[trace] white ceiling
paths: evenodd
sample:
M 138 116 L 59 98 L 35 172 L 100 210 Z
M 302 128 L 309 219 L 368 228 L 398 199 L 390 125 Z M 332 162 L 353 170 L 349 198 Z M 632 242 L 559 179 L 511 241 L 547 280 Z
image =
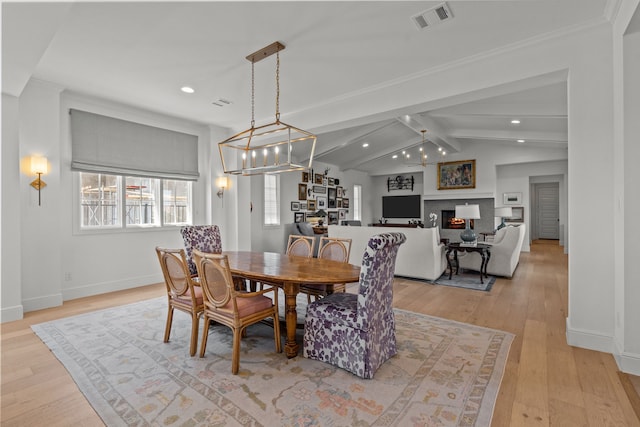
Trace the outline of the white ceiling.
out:
M 229 128 L 229 133 L 248 128 L 251 117 L 251 65 L 244 57 L 277 40 L 287 46 L 281 54 L 280 110 L 284 116 L 301 117 L 306 129 L 318 133 L 317 160 L 376 174 L 400 148 L 421 143 L 420 129 L 427 128 L 429 160 L 437 158 L 437 145 L 450 152 L 463 150 L 469 144 L 517 144 L 516 139 L 523 138 L 528 145 L 567 147 L 566 76 L 558 75 L 533 80 L 524 85 L 499 88 L 467 100 L 446 100 L 439 106 L 421 112 L 379 109 L 377 119 L 326 125 L 319 113 L 343 99 L 382 88 L 418 73 L 553 32 L 601 22 L 615 0 L 554 0 L 546 1 L 448 1 L 453 19 L 420 32 L 410 18 L 443 2 L 418 1 L 296 2 L 196 2 L 2 3 L 2 91 L 18 97 L 30 77 L 50 82 L 70 90 L 194 121 Z M 271 122 L 275 111 L 275 57 L 255 64 L 256 104 L 256 124 Z M 184 85 L 192 86 L 197 92 L 189 96 L 179 90 Z M 233 102 L 220 108 L 211 103 L 221 98 Z M 523 121 L 518 127 L 508 123 L 515 116 Z M 361 146 L 365 141 L 370 144 L 365 152 Z

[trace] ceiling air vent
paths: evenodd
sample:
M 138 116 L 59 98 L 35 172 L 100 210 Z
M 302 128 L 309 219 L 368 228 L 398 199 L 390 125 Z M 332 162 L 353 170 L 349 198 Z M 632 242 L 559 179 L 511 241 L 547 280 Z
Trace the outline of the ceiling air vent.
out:
M 418 29 L 422 30 L 436 25 L 454 18 L 447 4 L 442 2 L 442 4 L 413 16 L 412 15 L 412 19 L 418 28 Z

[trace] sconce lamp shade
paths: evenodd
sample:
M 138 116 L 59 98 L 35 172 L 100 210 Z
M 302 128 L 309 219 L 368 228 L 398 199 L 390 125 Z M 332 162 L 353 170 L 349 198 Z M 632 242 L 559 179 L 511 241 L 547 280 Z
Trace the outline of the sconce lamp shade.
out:
M 222 177 L 218 177 L 216 181 L 216 184 L 218 188 L 226 188 L 228 183 L 226 175 Z
M 480 210 L 478 204 L 469 205 L 468 203 L 464 205 L 455 205 L 455 217 L 465 219 L 465 230 L 462 231 L 460 235 L 461 240 L 466 243 L 472 243 L 476 241 L 477 237 L 473 230 L 470 227 L 470 219 L 480 219 Z
M 32 174 L 48 174 L 48 162 L 46 157 L 32 156 L 30 162 L 31 170 Z

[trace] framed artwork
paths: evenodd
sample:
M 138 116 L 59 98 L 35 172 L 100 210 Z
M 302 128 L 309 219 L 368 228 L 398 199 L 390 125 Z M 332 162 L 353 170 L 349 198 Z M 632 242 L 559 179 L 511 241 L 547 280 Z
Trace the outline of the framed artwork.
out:
M 316 201 L 314 200 L 308 200 L 307 203 L 307 209 L 310 211 L 315 211 L 316 209 Z
M 346 219 L 346 215 L 347 211 L 343 209 L 340 209 L 339 212 L 339 219 L 342 220 Z
M 328 206 L 331 210 L 332 209 L 336 208 L 336 189 L 334 188 L 328 188 Z
M 314 185 L 313 188 L 313 192 L 315 193 L 322 194 L 326 194 L 327 192 L 327 188 L 323 186 L 319 185 Z
M 343 198 L 342 201 L 342 207 L 346 209 L 350 208 L 349 207 L 349 199 L 347 198 Z
M 338 212 L 334 211 L 330 211 L 329 213 L 328 211 L 328 221 L 329 225 L 337 225 L 338 223 Z
M 301 202 L 300 205 L 300 210 L 305 211 L 307 210 L 307 202 Z
M 305 183 L 308 182 L 309 182 L 309 172 L 307 171 L 303 171 L 302 173 L 302 177 L 301 181 Z
M 520 192 L 512 192 L 510 193 L 503 193 L 503 204 L 507 205 L 522 204 L 522 193 Z
M 291 211 L 299 211 L 300 209 L 300 202 L 294 201 L 292 201 L 291 204 Z
M 505 222 L 523 223 L 524 221 L 524 207 L 512 207 L 512 216 L 509 218 L 505 218 Z
M 305 214 L 302 212 L 295 212 L 294 215 L 294 222 L 296 223 L 300 223 L 305 222 Z
M 342 199 L 341 198 L 337 198 L 336 201 L 336 206 L 337 208 L 341 208 L 343 207 L 342 203 Z
M 338 198 L 342 198 L 343 196 L 343 187 L 339 186 L 336 187 L 337 196 Z
M 328 178 L 328 184 L 329 186 L 333 186 L 335 185 L 334 178 Z
M 438 190 L 463 189 L 476 188 L 476 169 L 475 158 L 474 160 L 454 161 L 438 163 Z
M 317 196 L 316 199 L 316 206 L 318 210 L 321 209 L 327 209 L 327 197 L 323 196 Z
M 298 184 L 298 200 L 306 200 L 307 198 L 307 185 L 305 184 Z
M 322 185 L 323 184 L 324 176 L 321 174 L 315 174 L 314 181 L 315 185 L 316 184 Z

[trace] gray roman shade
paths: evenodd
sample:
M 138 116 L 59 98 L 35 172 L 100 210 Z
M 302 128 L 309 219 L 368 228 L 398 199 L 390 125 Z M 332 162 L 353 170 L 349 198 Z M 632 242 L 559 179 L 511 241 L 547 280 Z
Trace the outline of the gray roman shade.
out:
M 199 179 L 198 164 L 198 140 L 197 136 L 122 120 L 78 110 L 71 109 L 72 170 L 79 171 L 120 175 L 187 180 L 195 180 Z

